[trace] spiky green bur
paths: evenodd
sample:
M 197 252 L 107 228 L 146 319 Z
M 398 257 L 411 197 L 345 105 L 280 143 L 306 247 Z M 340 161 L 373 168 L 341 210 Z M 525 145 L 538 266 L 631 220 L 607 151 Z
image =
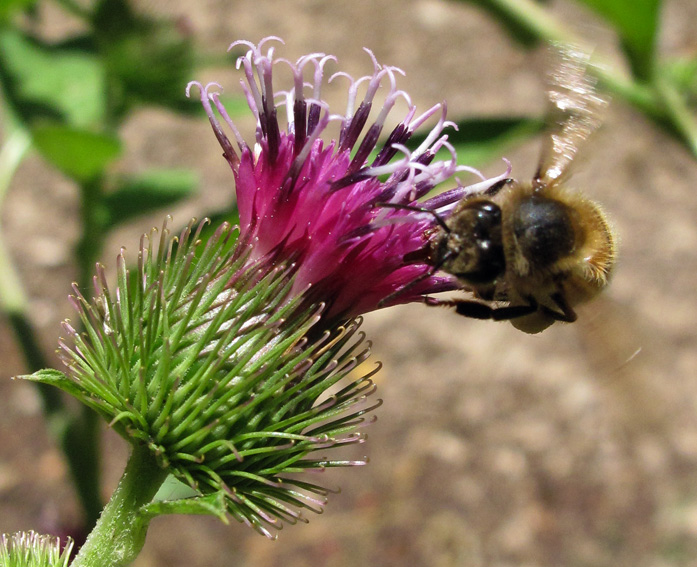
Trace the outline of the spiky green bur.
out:
M 36 532 L 29 532 L 19 532 L 12 535 L 3 534 L 0 538 L 0 566 L 5 567 L 67 567 L 73 545 L 73 541 L 69 539 L 62 551 L 60 541 L 57 537 L 37 534 Z
M 381 403 L 366 400 L 376 389 L 369 376 L 342 380 L 370 354 L 356 320 L 334 329 L 323 329 L 322 305 L 308 305 L 303 295 L 292 297 L 293 265 L 275 265 L 250 259 L 248 248 L 236 244 L 230 225 L 223 224 L 204 246 L 199 237 L 203 225 L 190 225 L 176 238 L 171 238 L 165 223 L 156 246 L 156 231 L 142 238 L 136 273 L 130 274 L 122 251 L 117 260 L 117 290 L 110 294 L 104 269 L 100 265 L 94 278 L 95 298 L 89 302 L 76 290 L 72 298 L 86 332 L 78 333 L 67 321 L 64 326 L 71 340 L 61 343 L 61 354 L 68 368 L 67 375 L 51 369 L 34 374 L 29 378 L 57 385 L 99 413 L 120 435 L 134 445 L 146 446 L 162 466 L 202 495 L 223 502 L 226 512 L 266 534 L 283 519 L 294 523 L 303 519 L 300 509 L 322 510 L 327 490 L 310 482 L 286 475 L 312 469 L 362 464 L 366 461 L 341 461 L 311 454 L 347 444 L 362 443 L 366 437 L 356 430 L 366 422 L 365 414 Z

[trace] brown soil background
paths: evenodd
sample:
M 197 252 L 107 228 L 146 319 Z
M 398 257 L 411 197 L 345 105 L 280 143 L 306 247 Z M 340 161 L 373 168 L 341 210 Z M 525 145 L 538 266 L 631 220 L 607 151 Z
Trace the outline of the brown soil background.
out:
M 374 358 L 386 364 L 377 379 L 384 403 L 361 451 L 372 458 L 367 468 L 328 471 L 322 481 L 342 489 L 308 525 L 287 526 L 273 543 L 240 526 L 197 516 L 155 519 L 137 566 L 403 566 L 687 566 L 697 564 L 697 328 L 697 163 L 685 149 L 629 108 L 615 102 L 602 131 L 593 139 L 572 183 L 605 203 L 621 235 L 621 259 L 607 301 L 584 313 L 579 325 L 558 325 L 539 336 L 525 336 L 504 324 L 471 321 L 421 306 L 394 308 L 367 316 L 364 328 L 374 343 Z M 142 8 L 182 16 L 203 49 L 219 54 L 235 39 L 279 35 L 287 41 L 280 53 L 289 58 L 320 50 L 338 55 L 340 68 L 358 76 L 372 69 L 362 46 L 372 48 L 381 62 L 402 67 L 408 75 L 399 82 L 422 110 L 445 98 L 452 117 L 542 112 L 544 106 L 543 53 L 521 51 L 489 17 L 470 5 L 433 0 L 377 1 L 264 0 L 179 2 L 144 3 Z M 54 349 L 60 321 L 71 314 L 65 298 L 75 274 L 69 258 L 78 233 L 76 188 L 34 156 L 23 165 L 11 189 L 3 219 L 4 231 L 32 299 L 32 314 L 48 353 Z M 24 370 L 6 323 L 0 319 L 0 457 L 0 533 L 76 520 L 76 506 L 61 458 L 46 433 L 32 388 L 8 379 Z M 199 197 L 171 211 L 180 222 L 225 204 L 233 195 L 232 178 L 205 120 L 180 120 L 164 113 L 144 109 L 126 126 L 127 156 L 119 166 L 128 172 L 158 166 L 188 166 L 201 174 Z M 697 50 L 697 3 L 691 0 L 666 1 L 659 49 L 668 56 Z M 612 38 L 597 20 L 567 2 L 553 2 L 550 9 L 613 53 Z M 111 266 L 121 244 L 134 250 L 140 233 L 161 222 L 161 215 L 132 223 L 111 238 L 103 260 Z M 120 475 L 127 453 L 124 443 L 106 430 L 105 499 Z M 530 176 L 536 166 L 538 140 L 508 153 L 517 177 Z M 231 66 L 199 76 L 235 89 L 239 78 Z M 70 25 L 46 5 L 47 30 L 59 37 Z M 502 171 L 498 162 L 485 168 L 490 175 Z M 624 364 L 639 346 L 642 352 Z

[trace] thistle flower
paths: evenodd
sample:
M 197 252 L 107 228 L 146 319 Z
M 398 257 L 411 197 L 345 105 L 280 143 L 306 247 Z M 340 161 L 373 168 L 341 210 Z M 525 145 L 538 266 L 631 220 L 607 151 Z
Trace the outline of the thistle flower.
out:
M 274 59 L 274 49 L 262 50 L 267 43 L 281 39 L 269 36 L 256 46 L 246 41 L 234 42 L 231 48 L 242 44 L 250 49 L 237 62 L 244 72 L 242 87 L 257 121 L 255 148 L 245 142 L 220 100 L 215 84 L 189 83 L 199 88 L 203 106 L 234 175 L 240 221 L 240 242 L 250 246 L 250 261 L 292 261 L 295 265 L 295 280 L 291 295 L 304 294 L 309 301 L 326 303 L 325 317 L 330 320 L 348 319 L 383 306 L 382 300 L 391 296 L 386 305 L 422 301 L 426 295 L 459 287 L 453 276 L 436 274 L 426 262 L 406 260 L 424 248 L 437 223 L 435 215 L 380 206 L 384 203 L 418 206 L 445 218 L 464 195 L 485 191 L 511 172 L 488 180 L 474 169 L 457 165 L 455 153 L 443 131 L 447 125 L 445 103 L 437 104 L 419 116 L 407 93 L 396 88 L 396 75 L 404 73 L 399 68 L 379 65 L 373 53 L 366 49 L 374 65 L 372 74 L 356 80 L 341 71 L 328 78 L 349 80 L 347 107 L 343 114 L 330 113 L 328 104 L 321 99 L 326 65 L 335 58 L 317 52 L 300 58 L 294 65 L 285 59 Z M 435 197 L 420 202 L 438 184 L 451 178 L 458 171 L 474 172 L 482 181 L 469 187 L 458 186 Z M 379 144 L 386 120 L 400 98 L 409 106 L 405 116 Z M 290 68 L 293 87 L 286 91 L 274 91 L 274 64 L 283 63 Z M 406 145 L 416 130 L 433 118 L 436 123 L 416 148 L 409 150 Z M 321 137 L 331 120 L 340 122 L 339 141 L 325 142 Z M 386 87 L 383 102 L 372 124 L 368 125 L 379 88 Z M 239 151 L 234 149 L 214 111 L 214 107 L 232 132 Z M 441 147 L 450 150 L 450 160 L 434 160 Z M 365 95 L 356 107 L 358 91 L 365 83 Z M 283 131 L 279 115 L 286 115 L 287 128 Z M 312 72 L 309 84 L 304 83 L 308 67 Z M 405 293 L 391 294 L 403 288 Z
M 14 533 L 11 537 L 4 533 L 0 538 L 0 564 L 4 567 L 67 567 L 69 561 L 73 543 L 69 538 L 62 551 L 59 538 L 46 535 L 39 535 L 35 531 Z
M 358 80 L 336 73 L 349 81 L 347 111 L 342 115 L 332 114 L 320 97 L 328 56 L 313 53 L 290 65 L 292 89 L 273 91 L 273 50 L 261 51 L 270 38 L 254 46 L 238 61 L 246 76 L 242 86 L 258 121 L 254 148 L 244 141 L 211 85 L 198 85 L 203 105 L 235 178 L 240 221 L 239 235 L 225 223 L 205 243 L 201 237 L 202 224 L 191 223 L 175 238 L 166 225 L 142 238 L 135 271 L 128 270 L 124 251 L 118 256 L 116 292 L 110 292 L 104 268 L 98 265 L 92 301 L 75 288 L 71 299 L 85 331 L 80 333 L 68 320 L 64 325 L 68 338 L 59 342 L 68 373 L 44 370 L 29 378 L 61 387 L 100 414 L 133 448 L 132 458 L 109 506 L 115 516 L 129 508 L 113 499 L 130 497 L 133 513 L 114 521 L 105 512 L 100 522 L 112 522 L 111 532 L 99 536 L 106 551 L 90 563 L 80 561 L 99 545 L 88 540 L 75 565 L 126 563 L 143 543 L 136 533 L 116 563 L 109 543 L 113 534 L 142 527 L 151 516 L 174 512 L 228 514 L 269 536 L 285 521 L 306 521 L 301 510 L 321 511 L 328 491 L 300 472 L 367 462 L 326 458 L 325 451 L 366 441 L 360 429 L 372 420 L 368 414 L 381 403 L 369 397 L 376 391 L 370 375 L 354 377 L 351 372 L 369 356 L 369 346 L 358 331 L 361 314 L 377 308 L 388 295 L 392 304 L 424 299 L 423 295 L 456 287 L 450 276 L 433 274 L 430 265 L 405 259 L 425 247 L 436 222 L 433 214 L 385 207 L 380 204 L 418 205 L 445 216 L 467 192 L 487 190 L 498 178 L 467 187 L 459 186 L 430 199 L 421 200 L 439 183 L 461 170 L 445 134 L 445 105 L 439 103 L 418 117 L 406 93 L 396 88 L 397 68 L 380 66 L 371 52 L 373 74 Z M 173 502 L 151 502 L 154 492 L 142 485 L 159 486 L 168 472 L 190 487 L 196 496 Z M 388 114 L 400 98 L 407 102 L 407 113 L 381 146 L 377 144 Z M 417 128 L 432 118 L 436 124 L 416 149 L 405 146 Z M 326 142 L 320 137 L 333 119 L 341 125 L 338 142 Z M 387 86 L 383 104 L 371 125 L 366 129 L 379 87 Z M 214 112 L 214 106 L 234 135 L 238 150 L 232 146 Z M 312 69 L 311 97 L 305 97 L 305 70 Z M 448 161 L 434 159 L 440 148 L 451 150 Z M 286 109 L 287 129 L 280 128 L 279 111 Z M 367 92 L 357 106 L 356 99 L 363 84 Z

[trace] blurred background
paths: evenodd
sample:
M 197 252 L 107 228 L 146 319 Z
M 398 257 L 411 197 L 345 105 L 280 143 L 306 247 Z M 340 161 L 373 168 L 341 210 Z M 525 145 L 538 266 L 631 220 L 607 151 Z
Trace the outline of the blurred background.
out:
M 310 525 L 286 526 L 274 543 L 235 523 L 227 526 L 209 517 L 156 518 L 136 565 L 335 566 L 688 566 L 697 563 L 697 160 L 681 129 L 615 96 L 602 129 L 589 141 L 571 183 L 604 204 L 620 235 L 620 261 L 608 294 L 581 312 L 578 324 L 556 325 L 538 336 L 523 335 L 508 324 L 467 320 L 450 312 L 413 305 L 369 313 L 363 327 L 374 344 L 374 359 L 385 363 L 377 380 L 384 403 L 360 453 L 371 457 L 367 468 L 327 471 L 322 483 L 339 488 L 322 516 L 309 516 Z M 536 169 L 542 135 L 531 135 L 545 110 L 546 46 L 502 15 L 501 6 L 525 7 L 527 2 L 463 2 L 439 0 L 238 0 L 117 2 L 93 20 L 101 26 L 91 47 L 74 40 L 86 31 L 83 7 L 94 3 L 13 0 L 1 15 L 0 72 L 4 110 L 0 127 L 5 147 L 28 124 L 32 142 L 16 142 L 25 157 L 5 188 L 1 219 L 4 274 L 15 269 L 23 291 L 0 318 L 0 533 L 29 529 L 57 532 L 81 525 L 83 516 L 66 462 L 42 413 L 42 397 L 32 386 L 9 378 L 27 372 L 27 325 L 49 366 L 59 364 L 53 354 L 62 320 L 73 315 L 66 299 L 73 281 L 84 281 L 98 258 L 111 268 L 122 245 L 134 255 L 140 234 L 172 213 L 176 225 L 232 207 L 234 181 L 204 114 L 182 95 L 187 80 L 218 81 L 229 97 L 239 92 L 233 56 L 223 56 L 231 41 L 279 35 L 287 44 L 276 52 L 292 60 L 305 53 L 321 51 L 337 55 L 340 69 L 359 77 L 373 68 L 362 47 L 373 49 L 379 61 L 407 71 L 398 82 L 422 111 L 445 98 L 451 119 L 471 123 L 473 135 L 461 159 L 491 175 L 503 172 L 503 155 L 513 163 L 513 177 L 529 178 Z M 611 17 L 570 0 L 534 5 L 596 47 L 614 67 L 648 84 L 647 57 L 672 62 L 687 86 L 683 99 L 694 105 L 697 95 L 697 3 L 691 0 L 646 3 L 656 14 L 656 41 L 648 57 Z M 102 496 L 107 499 L 124 467 L 127 445 L 103 427 Z M 70 46 L 70 54 L 54 49 L 56 64 L 25 39 L 30 32 L 48 45 Z M 129 29 L 149 29 L 147 42 L 131 51 L 122 34 Z M 60 91 L 63 126 L 40 121 L 56 109 L 45 102 Z M 95 49 L 108 64 L 105 76 L 77 54 Z M 59 150 L 83 145 L 90 158 L 77 166 Z M 246 139 L 253 138 L 254 121 L 242 110 L 236 119 Z M 124 211 L 115 205 L 130 194 L 149 197 Z M 85 215 L 86 203 L 102 190 L 102 208 Z M 95 103 L 94 85 L 107 85 L 108 103 Z M 340 104 L 345 85 L 326 97 Z M 158 75 L 161 61 L 179 63 Z M 622 3 L 638 13 L 645 3 Z M 97 238 L 84 227 L 102 227 Z

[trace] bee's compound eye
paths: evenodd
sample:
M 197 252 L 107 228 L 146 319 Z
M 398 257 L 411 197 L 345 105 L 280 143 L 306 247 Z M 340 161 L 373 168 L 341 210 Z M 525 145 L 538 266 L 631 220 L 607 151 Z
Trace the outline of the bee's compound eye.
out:
M 499 206 L 492 202 L 488 201 L 480 201 L 478 202 L 472 203 L 471 208 L 477 211 L 478 218 L 483 219 L 487 219 L 492 222 L 500 221 L 501 213 Z
M 514 232 L 520 248 L 525 257 L 539 266 L 543 266 L 552 264 L 561 258 L 572 253 L 575 247 L 576 237 L 572 215 L 573 211 L 562 202 L 544 197 L 532 196 L 520 202 L 518 207 L 514 214 L 513 224 Z

